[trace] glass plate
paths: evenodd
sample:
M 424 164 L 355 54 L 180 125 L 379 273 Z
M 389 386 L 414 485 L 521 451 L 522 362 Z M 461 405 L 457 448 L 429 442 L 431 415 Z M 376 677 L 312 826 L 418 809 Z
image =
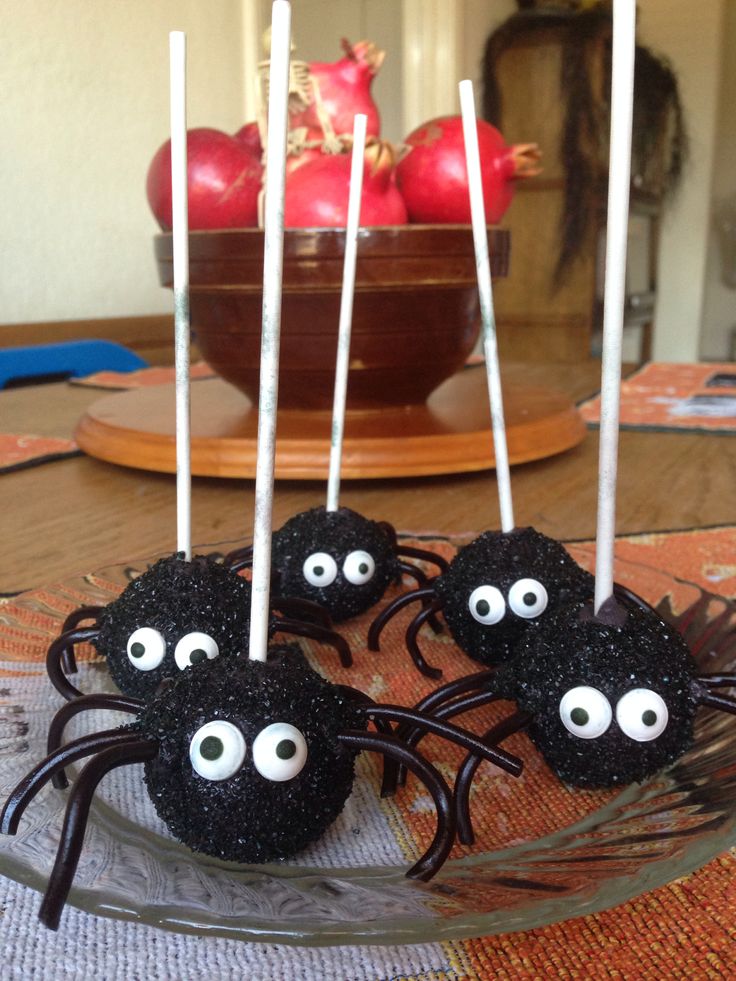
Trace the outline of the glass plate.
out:
M 433 831 L 433 817 L 419 788 L 384 802 L 377 797 L 380 759 L 367 753 L 360 756 L 355 788 L 345 810 L 321 841 L 290 863 L 255 867 L 238 866 L 196 855 L 170 838 L 148 802 L 137 766 L 117 770 L 104 779 L 90 816 L 84 848 L 69 903 L 99 915 L 142 922 L 173 931 L 255 941 L 318 945 L 425 942 L 527 929 L 616 905 L 694 870 L 736 842 L 736 725 L 726 715 L 700 710 L 695 748 L 666 773 L 617 793 L 573 790 L 555 781 L 524 734 L 504 744 L 523 756 L 527 768 L 519 781 L 482 767 L 476 783 L 493 806 L 474 802 L 482 811 L 482 843 L 473 850 L 459 847 L 431 883 L 410 882 L 403 876 L 410 860 L 422 853 L 416 839 Z M 60 703 L 39 660 L 66 612 L 83 602 L 106 603 L 148 563 L 118 566 L 26 594 L 0 606 L 0 788 L 2 798 L 43 755 L 48 722 Z M 704 670 L 718 670 L 735 659 L 735 605 L 642 564 L 617 562 L 616 578 L 648 599 L 683 632 Z M 0 873 L 38 890 L 44 890 L 56 848 L 67 795 L 48 786 L 28 808 L 16 837 L 0 837 Z M 372 655 L 360 647 L 368 618 L 346 629 L 357 663 L 349 675 L 331 667 L 334 657 L 322 656 L 320 669 L 385 701 L 402 676 L 417 699 L 430 687 L 398 656 Z M 445 667 L 448 679 L 478 668 L 459 656 L 446 637 L 423 637 L 424 653 Z M 79 686 L 84 690 L 113 690 L 103 665 L 80 662 Z M 107 728 L 126 718 L 112 713 L 87 713 L 76 732 Z M 425 746 L 450 779 L 460 756 L 445 759 L 437 741 L 428 738 Z M 584 546 L 570 547 L 577 560 L 590 569 L 593 554 Z

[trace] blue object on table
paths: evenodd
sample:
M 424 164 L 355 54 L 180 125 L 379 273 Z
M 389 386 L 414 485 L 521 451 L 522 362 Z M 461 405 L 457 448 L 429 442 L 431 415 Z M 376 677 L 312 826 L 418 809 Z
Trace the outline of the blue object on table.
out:
M 75 340 L 55 343 L 0 349 L 0 390 L 10 382 L 25 379 L 52 377 L 56 380 L 60 378 L 81 377 L 103 370 L 112 370 L 125 372 L 148 367 L 147 362 L 124 346 L 111 341 L 101 340 Z

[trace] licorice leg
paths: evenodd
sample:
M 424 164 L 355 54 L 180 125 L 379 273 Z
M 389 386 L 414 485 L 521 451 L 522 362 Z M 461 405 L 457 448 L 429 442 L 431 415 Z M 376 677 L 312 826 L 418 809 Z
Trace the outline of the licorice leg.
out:
M 99 635 L 98 627 L 74 629 L 61 634 L 52 642 L 48 649 L 46 659 L 46 667 L 49 678 L 56 689 L 64 698 L 68 700 L 81 696 L 82 692 L 69 681 L 64 672 L 63 664 L 67 663 L 64 652 L 76 644 L 93 640 Z M 72 662 L 76 671 L 76 663 Z
M 384 718 L 402 723 L 407 722 L 418 728 L 423 728 L 428 732 L 441 736 L 451 742 L 477 754 L 515 776 L 519 776 L 524 766 L 518 758 L 494 747 L 488 746 L 469 731 L 431 716 L 424 716 L 402 706 L 380 704 L 382 705 L 361 706 L 360 710 L 370 719 Z
M 420 651 L 417 640 L 418 632 L 426 621 L 434 619 L 434 614 L 440 610 L 443 604 L 441 600 L 436 599 L 417 613 L 407 628 L 405 639 L 407 649 L 418 670 L 425 676 L 435 680 L 441 678 L 443 674 L 442 670 L 429 665 Z
M 47 927 L 54 930 L 58 928 L 61 914 L 74 878 L 82 848 L 88 815 L 94 793 L 101 779 L 114 768 L 153 759 L 157 751 L 157 744 L 150 740 L 134 740 L 106 749 L 89 761 L 79 775 L 70 794 L 55 862 L 39 913 L 39 919 Z
M 252 566 L 252 545 L 234 550 L 226 555 L 224 559 L 224 564 L 232 571 L 236 573 L 244 569 Z
M 81 607 L 69 614 L 62 624 L 60 633 L 64 633 L 75 628 L 82 622 L 86 620 L 96 620 L 105 607 L 99 606 L 87 605 Z M 76 673 L 77 669 L 73 648 L 66 648 L 61 655 L 63 671 L 67 674 L 71 674 Z
M 306 598 L 277 596 L 271 598 L 271 608 L 282 612 L 286 617 L 315 623 L 328 628 L 332 626 L 333 621 L 328 610 L 320 604 Z
M 736 674 L 728 673 L 714 673 L 703 674 L 698 676 L 697 680 L 705 684 L 708 688 L 727 687 L 736 687 Z
M 413 602 L 434 599 L 436 595 L 433 587 L 425 587 L 398 596 L 381 611 L 377 615 L 370 626 L 368 634 L 368 648 L 373 651 L 380 651 L 379 643 L 380 635 L 389 620 L 403 608 Z
M 341 742 L 356 749 L 375 751 L 389 757 L 411 769 L 427 788 L 434 801 L 437 815 L 437 828 L 433 839 L 428 848 L 420 858 L 406 873 L 406 877 L 427 880 L 434 876 L 446 859 L 451 849 L 456 832 L 449 788 L 438 770 L 415 751 L 409 749 L 393 736 L 351 730 L 337 735 Z
M 137 714 L 143 706 L 142 700 L 126 696 L 109 693 L 91 693 L 65 703 L 56 713 L 50 723 L 47 738 L 47 753 L 52 754 L 60 747 L 65 727 L 73 717 L 83 711 L 97 709 L 106 709 Z M 52 785 L 58 789 L 64 789 L 68 784 L 63 768 L 53 774 Z
M 704 706 L 720 710 L 732 714 L 736 714 L 736 698 L 711 692 L 700 694 L 699 703 Z
M 276 629 L 280 631 L 298 636 L 316 640 L 335 649 L 339 656 L 341 665 L 346 668 L 352 666 L 353 660 L 350 648 L 345 638 L 334 631 L 317 624 L 304 622 L 299 620 L 283 619 L 275 619 L 273 622 Z
M 493 677 L 496 669 L 486 669 L 447 683 L 431 692 L 414 706 L 414 710 L 423 713 L 429 712 L 439 705 L 476 688 L 480 688 Z M 403 725 L 398 731 L 401 735 L 406 731 Z
M 430 551 L 411 546 L 401 544 L 397 546 L 396 551 L 399 556 L 405 556 L 418 559 L 433 564 L 439 568 L 441 573 L 447 572 L 449 568 L 449 563 L 445 558 Z
M 502 697 L 497 693 L 486 690 L 452 700 L 439 707 L 432 714 L 434 718 L 445 720 L 457 715 L 479 708 L 498 700 Z M 403 729 L 400 734 L 408 744 L 415 747 L 426 733 L 417 728 L 410 730 Z M 399 767 L 397 778 L 398 784 L 403 786 L 406 779 L 406 772 Z
M 50 754 L 30 771 L 11 792 L 0 814 L 0 833 L 14 835 L 24 811 L 36 795 L 58 770 L 78 760 L 119 744 L 130 744 L 132 736 L 130 732 L 122 732 L 118 728 L 88 735 L 79 738 Z
M 475 839 L 470 812 L 470 790 L 474 776 L 482 760 L 473 754 L 469 754 L 459 768 L 455 783 L 454 798 L 459 841 L 465 845 L 472 845 Z M 489 729 L 484 735 L 483 739 L 497 744 L 515 732 L 519 731 L 528 725 L 533 716 L 529 713 L 522 711 L 518 711 Z

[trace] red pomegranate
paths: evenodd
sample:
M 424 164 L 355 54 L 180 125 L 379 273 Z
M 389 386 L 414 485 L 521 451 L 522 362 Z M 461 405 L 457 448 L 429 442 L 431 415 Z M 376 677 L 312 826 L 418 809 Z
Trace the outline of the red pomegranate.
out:
M 262 181 L 263 169 L 259 157 L 241 142 L 221 131 L 208 128 L 189 129 L 187 136 L 189 228 L 194 229 L 215 229 L 256 226 L 257 222 L 257 201 Z M 168 140 L 157 151 L 149 167 L 146 188 L 149 204 L 162 229 L 170 230 L 172 222 L 171 185 L 171 148 Z
M 462 121 L 460 115 L 437 118 L 424 123 L 407 137 L 405 142 L 411 149 L 396 167 L 396 180 L 407 207 L 410 221 L 420 223 L 452 223 L 467 224 L 471 221 Z M 499 131 L 489 123 L 478 120 L 478 136 L 486 216 L 488 223 L 499 222 L 511 202 L 516 180 L 538 175 L 541 171 L 539 164 L 541 154 L 536 144 L 507 145 Z
M 344 227 L 347 220 L 348 199 L 351 158 L 348 153 L 313 158 L 288 175 L 285 196 L 285 223 L 287 227 Z M 407 224 L 407 214 L 404 202 L 395 184 L 395 152 L 389 143 L 377 142 L 366 149 L 360 223 L 364 226 Z
M 263 151 L 257 122 L 253 121 L 245 124 L 234 134 L 234 138 L 248 148 L 252 153 L 260 158 Z
M 323 140 L 325 134 L 319 117 L 317 98 L 320 100 L 335 134 L 343 135 L 352 133 L 354 115 L 364 112 L 367 116 L 367 134 L 377 136 L 380 132 L 380 118 L 378 109 L 371 95 L 371 85 L 383 62 L 386 53 L 369 41 L 360 41 L 353 45 L 343 38 L 344 57 L 334 63 L 309 62 L 310 74 L 318 90 L 318 96 L 304 111 L 290 115 L 289 126 L 291 130 L 306 127 L 308 140 Z

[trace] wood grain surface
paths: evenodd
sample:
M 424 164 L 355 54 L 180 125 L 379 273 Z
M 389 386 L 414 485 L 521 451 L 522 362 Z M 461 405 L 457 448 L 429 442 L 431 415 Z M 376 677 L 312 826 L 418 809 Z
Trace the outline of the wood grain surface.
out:
M 72 574 L 175 548 L 175 489 L 173 476 L 130 469 L 79 456 L 0 477 L 0 509 L 3 539 L 0 554 L 0 592 L 11 592 L 55 582 Z M 627 533 L 732 523 L 735 519 L 736 441 L 732 436 L 642 432 L 621 433 L 617 530 Z M 399 530 L 453 532 L 498 527 L 499 517 L 495 475 L 489 471 L 470 474 L 402 479 L 346 482 L 341 501 L 373 518 L 391 520 Z M 592 537 L 595 527 L 598 436 L 591 430 L 580 445 L 558 456 L 512 468 L 512 485 L 518 525 L 531 524 L 546 534 L 563 539 Z M 61 383 L 0 392 L 0 425 L 4 431 L 69 436 L 86 407 L 101 393 Z M 193 483 L 193 540 L 202 544 L 250 537 L 253 518 L 253 481 L 196 477 Z M 597 390 L 599 367 L 593 362 L 579 365 L 506 365 L 506 381 L 559 388 L 577 401 Z M 278 483 L 274 503 L 274 522 L 277 527 L 295 512 L 324 502 L 324 487 L 303 480 Z
M 347 411 L 341 472 L 343 479 L 418 476 L 486 470 L 495 464 L 485 371 L 480 366 L 460 371 L 436 390 L 427 403 Z M 83 451 L 108 462 L 173 474 L 176 470 L 174 385 L 164 385 L 106 396 L 90 405 L 75 430 L 75 437 Z M 218 377 L 192 385 L 191 468 L 195 476 L 252 477 L 256 476 L 258 411 L 246 396 Z M 509 457 L 511 464 L 544 458 L 570 448 L 584 439 L 585 427 L 570 399 L 562 393 L 526 384 L 507 384 L 503 395 Z M 279 411 L 275 469 L 276 479 L 308 479 L 326 481 L 330 456 L 331 410 L 297 410 L 285 408 Z

